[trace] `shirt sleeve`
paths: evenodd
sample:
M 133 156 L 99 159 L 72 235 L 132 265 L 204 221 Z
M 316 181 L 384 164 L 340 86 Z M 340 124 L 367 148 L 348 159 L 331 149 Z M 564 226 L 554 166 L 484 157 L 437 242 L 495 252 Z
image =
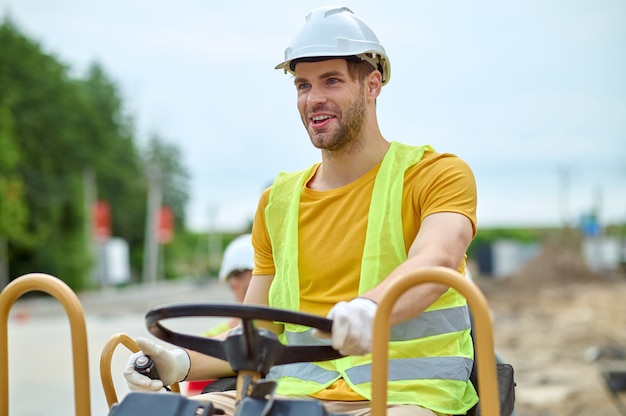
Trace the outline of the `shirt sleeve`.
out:
M 254 265 L 253 275 L 271 275 L 275 274 L 275 268 L 273 258 L 273 253 L 271 243 L 267 229 L 265 219 L 265 209 L 269 201 L 269 194 L 270 188 L 266 188 L 262 194 L 259 200 L 252 227 L 252 242 L 254 249 Z
M 474 174 L 467 163 L 455 155 L 445 153 L 443 154 L 432 154 L 412 172 L 412 180 L 414 204 L 417 209 L 417 213 L 422 220 L 429 215 L 440 212 L 454 212 L 466 216 L 470 221 L 475 235 L 476 227 L 477 189 Z

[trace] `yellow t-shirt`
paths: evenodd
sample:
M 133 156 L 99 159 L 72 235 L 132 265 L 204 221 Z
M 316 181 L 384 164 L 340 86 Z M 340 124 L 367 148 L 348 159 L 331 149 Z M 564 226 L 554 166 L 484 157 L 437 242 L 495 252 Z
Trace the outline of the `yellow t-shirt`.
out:
M 338 302 L 352 299 L 358 295 L 361 259 L 365 240 L 368 213 L 371 195 L 380 164 L 355 181 L 342 187 L 326 191 L 317 191 L 304 187 L 301 193 L 298 243 L 300 250 L 298 259 L 301 295 L 300 302 L 301 311 L 323 316 Z M 475 232 L 476 216 L 476 188 L 473 173 L 465 162 L 452 154 L 441 154 L 426 150 L 421 161 L 406 171 L 404 180 L 402 217 L 405 247 L 409 248 L 416 236 L 422 221 L 428 215 L 439 212 L 456 212 L 469 217 Z M 255 249 L 255 275 L 274 275 L 275 271 L 271 245 L 265 222 L 264 211 L 269 199 L 269 187 L 261 196 L 253 224 L 252 238 Z M 319 393 L 315 397 L 332 400 L 364 400 L 341 381 Z M 457 268 L 462 274 L 465 269 L 465 260 Z

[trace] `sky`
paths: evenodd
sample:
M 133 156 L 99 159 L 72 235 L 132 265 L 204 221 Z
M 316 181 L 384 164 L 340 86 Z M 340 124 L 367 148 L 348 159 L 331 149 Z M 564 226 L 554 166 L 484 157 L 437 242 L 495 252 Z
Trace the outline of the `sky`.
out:
M 474 171 L 478 189 L 478 227 L 503 227 L 576 225 L 582 215 L 597 212 L 601 224 L 626 223 L 626 3 L 622 0 L 523 0 L 497 1 L 435 0 L 395 1 L 356 0 L 343 2 L 373 28 L 391 61 L 391 80 L 383 89 L 377 105 L 380 128 L 386 139 L 415 145 L 430 144 L 438 151 L 453 153 L 467 161 Z M 134 118 L 140 146 L 154 133 L 178 147 L 191 177 L 187 227 L 196 231 L 241 230 L 252 220 L 260 193 L 280 171 L 295 171 L 320 161 L 320 153 L 311 144 L 296 109 L 296 93 L 291 77 L 273 67 L 283 60 L 284 50 L 310 9 L 329 4 L 325 1 L 95 0 L 0 0 L 0 16 L 9 16 L 20 30 L 71 68 L 73 74 L 81 77 L 92 62 L 99 62 L 118 87 L 128 114 Z

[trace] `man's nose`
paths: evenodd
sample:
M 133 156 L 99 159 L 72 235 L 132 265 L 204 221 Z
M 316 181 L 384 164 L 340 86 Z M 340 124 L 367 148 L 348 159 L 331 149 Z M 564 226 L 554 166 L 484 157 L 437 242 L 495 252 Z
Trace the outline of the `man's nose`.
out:
M 307 103 L 310 105 L 314 105 L 325 102 L 326 100 L 326 96 L 324 93 L 322 88 L 314 86 L 311 86 L 307 99 Z

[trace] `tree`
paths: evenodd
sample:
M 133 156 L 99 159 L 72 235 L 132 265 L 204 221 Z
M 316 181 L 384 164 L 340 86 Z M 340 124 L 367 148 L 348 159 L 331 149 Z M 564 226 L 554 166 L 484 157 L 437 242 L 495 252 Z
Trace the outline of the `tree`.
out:
M 185 221 L 185 208 L 188 202 L 189 198 L 188 190 L 189 186 L 189 174 L 182 162 L 182 156 L 178 148 L 168 143 L 156 133 L 153 133 L 144 151 L 143 156 L 145 166 L 156 165 L 160 173 L 161 189 L 163 196 L 163 204 L 172 208 L 175 214 L 175 223 L 177 227 L 184 227 Z
M 86 114 L 80 114 L 80 120 L 77 120 L 80 134 L 84 142 L 81 146 L 85 159 L 84 168 L 94 172 L 97 186 L 97 198 L 108 202 L 111 209 L 112 232 L 114 236 L 122 238 L 128 242 L 131 250 L 131 265 L 135 270 L 141 267 L 144 230 L 139 224 L 144 224 L 146 207 L 145 198 L 147 187 L 144 177 L 142 157 L 134 136 L 134 126 L 131 118 L 124 113 L 123 106 L 117 87 L 107 76 L 101 66 L 95 63 L 89 68 L 86 78 L 78 82 L 82 106 Z
M 2 241 L 7 241 L 12 277 L 34 271 L 49 273 L 63 279 L 75 290 L 89 285 L 94 260 L 88 243 L 88 228 L 89 210 L 85 177 L 94 177 L 97 199 L 107 200 L 111 209 L 113 235 L 127 240 L 131 248 L 131 266 L 135 272 L 142 264 L 147 185 L 144 173 L 144 156 L 136 142 L 133 121 L 126 113 L 116 85 L 97 63 L 92 64 L 83 78 L 72 78 L 68 67 L 25 36 L 9 21 L 0 25 L 0 149 L 0 266 L 2 262 Z M 164 201 L 176 211 L 176 224 L 184 225 L 184 208 L 188 198 L 186 189 L 188 176 L 182 165 L 179 150 L 156 139 L 149 151 L 163 169 Z
M 148 199 L 148 215 L 155 215 L 155 204 L 168 206 L 174 213 L 175 228 L 184 228 L 184 210 L 188 200 L 187 192 L 189 176 L 182 164 L 179 150 L 175 147 L 166 143 L 157 135 L 153 133 L 144 152 L 144 161 L 146 168 L 147 179 L 151 184 Z M 147 256 L 144 260 L 144 279 L 155 279 L 159 273 L 155 272 L 159 263 L 165 264 L 164 275 L 170 277 L 176 274 L 175 269 L 171 267 L 170 262 L 158 262 L 159 251 L 163 256 L 170 250 L 160 251 L 159 247 L 149 221 L 146 225 L 146 250 Z
M 27 39 L 8 21 L 0 27 L 0 43 L 3 47 L 0 57 L 0 77 L 3 100 L 3 120 L 10 120 L 3 129 L 6 141 L 14 144 L 13 159 L 15 164 L 10 175 L 13 184 L 21 182 L 22 202 L 28 208 L 19 210 L 22 214 L 18 235 L 14 230 L 8 238 L 9 256 L 12 262 L 11 272 L 18 275 L 26 272 L 38 270 L 67 277 L 68 282 L 80 281 L 80 274 L 88 263 L 84 250 L 76 250 L 76 244 L 66 244 L 72 240 L 67 238 L 75 233 L 74 224 L 83 220 L 82 208 L 70 196 L 77 186 L 77 178 L 70 169 L 72 162 L 66 158 L 71 155 L 71 147 L 66 138 L 71 137 L 67 114 L 72 112 L 77 104 L 75 90 L 68 84 L 67 69 L 52 57 L 41 52 L 39 45 Z M 4 179 L 10 174 L 3 172 Z
M 26 241 L 27 237 L 26 230 L 27 208 L 24 199 L 23 181 L 16 168 L 20 157 L 13 133 L 13 119 L 8 107 L 0 101 L 0 149 L 3 149 L 0 153 L 0 288 L 6 285 L 9 279 L 8 256 L 8 240 Z

